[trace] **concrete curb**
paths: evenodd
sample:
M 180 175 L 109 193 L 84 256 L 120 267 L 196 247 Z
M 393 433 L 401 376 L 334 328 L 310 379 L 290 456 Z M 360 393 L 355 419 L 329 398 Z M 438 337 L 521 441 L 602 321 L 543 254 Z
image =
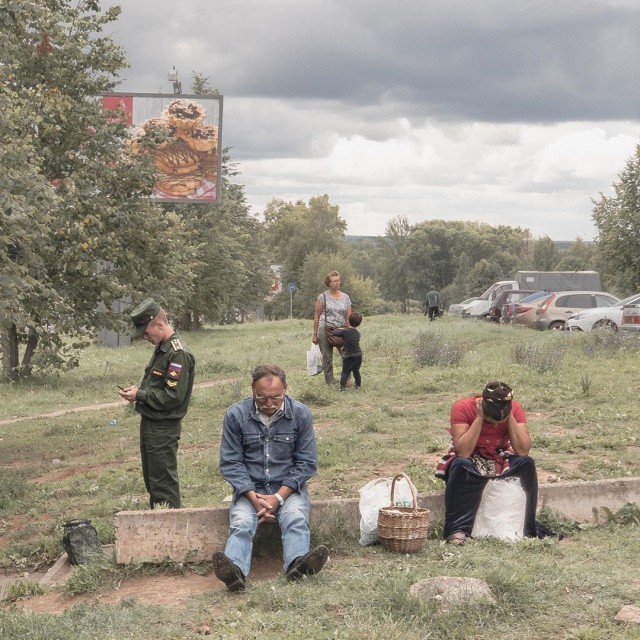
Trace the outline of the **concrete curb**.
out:
M 118 564 L 137 562 L 159 563 L 168 559 L 178 562 L 195 562 L 209 560 L 214 552 L 223 549 L 228 533 L 228 507 L 216 508 L 192 508 L 173 510 L 168 509 L 118 512 L 115 517 L 115 557 Z M 582 522 L 593 522 L 605 507 L 614 512 L 628 503 L 640 503 L 640 477 L 599 481 L 545 484 L 539 487 L 538 508 L 548 507 L 564 516 Z M 336 527 L 342 535 L 358 537 L 359 533 L 359 498 L 315 500 L 311 508 L 311 526 L 315 533 Z M 418 506 L 430 509 L 432 521 L 442 520 L 444 513 L 444 492 L 418 494 Z M 277 525 L 259 527 L 259 534 L 256 538 L 256 547 L 262 544 L 277 544 Z

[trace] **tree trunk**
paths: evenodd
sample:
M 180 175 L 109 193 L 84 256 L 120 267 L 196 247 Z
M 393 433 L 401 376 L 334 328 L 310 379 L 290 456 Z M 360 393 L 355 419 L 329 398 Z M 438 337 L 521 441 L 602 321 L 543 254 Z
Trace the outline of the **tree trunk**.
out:
M 1 338 L 3 369 L 3 374 L 10 380 L 15 380 L 18 376 L 18 368 L 19 360 L 17 326 L 13 323 L 1 333 Z
M 27 344 L 24 352 L 20 374 L 22 378 L 30 377 L 32 373 L 32 359 L 38 343 L 38 334 L 31 328 L 27 342 Z

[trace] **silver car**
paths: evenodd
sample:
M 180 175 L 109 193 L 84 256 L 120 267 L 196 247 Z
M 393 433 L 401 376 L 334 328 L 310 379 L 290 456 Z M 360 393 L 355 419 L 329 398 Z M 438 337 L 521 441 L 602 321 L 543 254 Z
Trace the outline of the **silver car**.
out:
M 585 310 L 569 317 L 566 324 L 566 328 L 571 331 L 576 331 L 589 332 L 593 330 L 606 329 L 616 332 L 622 324 L 623 306 L 631 304 L 640 304 L 640 293 L 629 297 L 621 301 L 606 307 L 601 307 Z
M 565 291 L 551 293 L 535 310 L 534 328 L 541 330 L 563 330 L 569 317 L 577 314 L 580 310 L 601 307 L 607 307 L 620 301 L 618 298 L 606 292 L 596 291 Z

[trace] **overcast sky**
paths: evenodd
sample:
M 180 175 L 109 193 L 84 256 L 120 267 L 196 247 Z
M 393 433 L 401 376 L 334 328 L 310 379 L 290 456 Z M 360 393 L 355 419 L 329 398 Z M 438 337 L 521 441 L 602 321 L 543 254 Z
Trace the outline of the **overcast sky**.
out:
M 608 193 L 640 140 L 640 0 L 632 0 L 248 0 L 102 0 L 102 6 L 121 5 L 122 17 L 106 31 L 125 51 L 131 67 L 123 72 L 122 91 L 172 93 L 166 73 L 175 64 L 186 94 L 190 92 L 193 71 L 205 74 L 224 97 L 223 145 L 231 147 L 252 212 L 259 214 L 273 197 L 293 201 L 327 193 L 348 223 L 349 235 L 383 235 L 389 219 L 402 214 L 412 223 L 430 219 L 469 220 L 529 228 L 535 237 L 548 235 L 555 240 L 592 239 L 596 232 L 591 220 L 594 197 Z

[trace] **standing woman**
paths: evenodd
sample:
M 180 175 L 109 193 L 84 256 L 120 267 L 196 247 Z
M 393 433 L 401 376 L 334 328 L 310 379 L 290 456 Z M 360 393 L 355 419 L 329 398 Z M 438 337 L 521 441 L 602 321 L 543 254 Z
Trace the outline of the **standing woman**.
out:
M 324 284 L 329 288 L 324 292 L 318 295 L 314 309 L 313 332 L 312 340 L 314 344 L 319 344 L 322 354 L 325 379 L 327 384 L 333 383 L 333 346 L 327 342 L 326 326 L 338 328 L 347 326 L 347 321 L 351 313 L 351 301 L 348 295 L 340 291 L 341 280 L 339 271 L 331 271 L 324 277 Z

